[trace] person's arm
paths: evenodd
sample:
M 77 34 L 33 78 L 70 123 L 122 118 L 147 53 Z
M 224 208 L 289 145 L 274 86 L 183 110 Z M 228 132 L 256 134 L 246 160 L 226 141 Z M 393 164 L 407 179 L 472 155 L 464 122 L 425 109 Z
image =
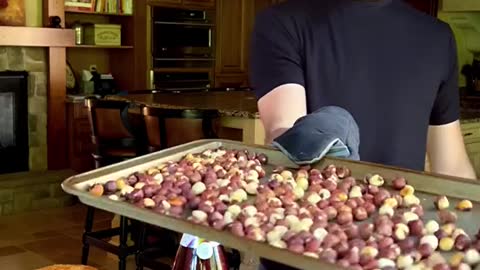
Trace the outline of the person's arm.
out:
M 270 143 L 277 137 L 293 126 L 296 120 L 307 113 L 302 54 L 300 37 L 294 23 L 290 22 L 288 18 L 284 17 L 274 9 L 269 9 L 262 12 L 257 16 L 252 36 L 250 54 L 250 83 L 258 99 L 258 107 L 260 115 L 266 134 L 266 144 Z
M 459 122 L 460 111 L 458 81 L 458 76 L 457 53 L 453 34 L 449 28 L 449 45 L 450 65 L 445 79 L 442 83 L 437 95 L 432 111 L 430 119 L 430 126 L 428 131 L 427 146 L 427 152 L 432 172 L 441 174 L 473 179 L 477 178 L 474 170 L 466 150 Z
M 303 86 L 296 84 L 285 84 L 276 88 L 261 98 L 258 102 L 259 113 L 266 132 L 266 144 L 270 144 L 274 139 L 281 135 L 287 130 L 292 127 L 297 119 L 305 115 L 306 115 L 306 105 L 305 90 Z
M 430 126 L 428 133 L 428 139 L 427 150 L 431 166 L 431 171 L 437 173 L 471 179 L 477 179 L 477 177 L 467 153 L 462 135 L 459 121 L 458 120 L 448 124 L 436 126 Z

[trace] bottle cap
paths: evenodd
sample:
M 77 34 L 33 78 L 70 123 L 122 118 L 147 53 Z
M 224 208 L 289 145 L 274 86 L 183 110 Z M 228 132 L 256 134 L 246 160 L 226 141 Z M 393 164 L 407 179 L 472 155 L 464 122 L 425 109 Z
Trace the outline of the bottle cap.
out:
M 197 246 L 196 253 L 199 258 L 203 260 L 207 260 L 211 258 L 213 255 L 213 248 L 211 244 L 207 242 L 204 242 Z

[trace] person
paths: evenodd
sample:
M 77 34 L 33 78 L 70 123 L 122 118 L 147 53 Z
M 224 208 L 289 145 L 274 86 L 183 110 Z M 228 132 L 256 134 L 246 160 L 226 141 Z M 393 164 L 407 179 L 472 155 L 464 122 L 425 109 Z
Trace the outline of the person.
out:
M 476 179 L 474 170 L 466 152 L 459 122 L 460 115 L 457 54 L 454 36 L 449 26 L 436 18 L 415 9 L 402 0 L 289 0 L 266 9 L 257 14 L 251 41 L 250 82 L 258 101 L 259 114 L 266 132 L 266 144 L 270 143 L 294 125 L 296 120 L 322 107 L 332 105 L 342 107 L 352 114 L 360 129 L 360 160 L 424 171 L 426 152 L 429 159 L 432 172 L 465 178 Z M 285 269 L 279 265 L 261 259 L 261 269 Z

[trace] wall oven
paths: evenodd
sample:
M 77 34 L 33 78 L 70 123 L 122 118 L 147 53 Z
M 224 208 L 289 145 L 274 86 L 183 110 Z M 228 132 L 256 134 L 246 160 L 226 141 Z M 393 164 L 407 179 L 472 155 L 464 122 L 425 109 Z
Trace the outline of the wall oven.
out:
M 166 71 L 159 72 L 152 72 L 151 77 L 152 79 L 151 84 L 151 89 L 170 92 L 192 92 L 205 91 L 210 88 L 213 87 L 212 82 L 212 73 L 208 71 L 203 72 L 201 71 L 170 72 Z
M 152 7 L 152 46 L 153 68 L 210 68 L 214 67 L 215 57 L 215 16 L 214 11 L 202 10 L 190 10 L 160 7 Z

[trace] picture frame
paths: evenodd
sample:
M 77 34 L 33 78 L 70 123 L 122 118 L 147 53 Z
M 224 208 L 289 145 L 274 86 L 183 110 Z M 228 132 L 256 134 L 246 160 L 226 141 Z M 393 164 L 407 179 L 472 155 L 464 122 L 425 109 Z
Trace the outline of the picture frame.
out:
M 0 26 L 25 26 L 26 24 L 25 4 L 25 0 L 2 0 L 0 3 Z

